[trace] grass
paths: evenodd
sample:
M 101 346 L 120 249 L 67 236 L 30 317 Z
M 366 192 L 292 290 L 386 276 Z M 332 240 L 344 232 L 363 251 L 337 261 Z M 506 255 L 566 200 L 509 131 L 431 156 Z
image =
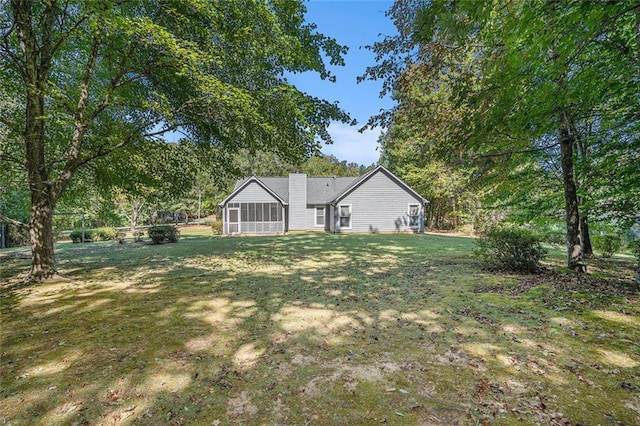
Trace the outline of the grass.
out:
M 599 273 L 582 278 L 557 272 L 524 277 L 480 271 L 469 254 L 474 246 L 471 239 L 431 235 L 368 235 L 294 234 L 283 237 L 221 238 L 203 232 L 185 234 L 179 243 L 158 246 L 111 242 L 57 246 L 56 254 L 62 279 L 34 287 L 20 287 L 19 279 L 29 268 L 28 253 L 21 249 L 0 253 L 0 278 L 3 282 L 0 381 L 0 423 L 13 425 L 42 424 L 411 424 L 640 424 L 640 307 L 638 295 L 622 284 L 632 276 L 633 259 L 612 259 L 592 265 Z

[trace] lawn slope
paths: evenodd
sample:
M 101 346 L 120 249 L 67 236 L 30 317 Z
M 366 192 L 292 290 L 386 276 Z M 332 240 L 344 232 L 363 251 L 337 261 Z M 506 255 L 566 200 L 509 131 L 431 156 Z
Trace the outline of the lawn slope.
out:
M 23 288 L 18 279 L 29 267 L 26 251 L 0 252 L 2 290 L 0 388 L 0 423 L 5 424 L 374 424 L 640 424 L 640 310 L 638 295 L 623 285 L 631 265 L 617 259 L 599 274 L 582 277 L 555 272 L 523 277 L 480 271 L 470 254 L 474 246 L 470 239 L 430 235 L 364 235 L 299 234 L 273 238 L 228 238 L 186 234 L 178 244 L 152 245 L 105 243 L 58 246 L 56 255 L 62 277 L 44 285 Z M 613 271 L 616 279 L 605 279 Z

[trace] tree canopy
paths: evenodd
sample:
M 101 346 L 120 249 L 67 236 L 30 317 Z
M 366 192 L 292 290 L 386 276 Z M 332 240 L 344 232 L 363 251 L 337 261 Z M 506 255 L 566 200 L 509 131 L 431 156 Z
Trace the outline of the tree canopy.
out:
M 2 169 L 9 162 L 25 172 L 31 199 L 29 222 L 32 250 L 32 279 L 46 278 L 54 272 L 51 218 L 57 202 L 79 172 L 103 159 L 116 168 L 138 152 L 144 154 L 149 142 L 160 142 L 168 132 L 178 132 L 197 144 L 204 144 L 216 151 L 217 167 L 224 169 L 228 155 L 242 148 L 274 151 L 286 158 L 300 159 L 317 151 L 317 138 L 330 141 L 327 126 L 333 120 L 348 122 L 350 117 L 336 105 L 301 92 L 286 81 L 285 72 L 316 71 L 321 78 L 333 78 L 326 69 L 325 58 L 332 64 L 341 64 L 346 48 L 316 31 L 315 26 L 305 21 L 305 9 L 301 1 L 225 1 L 203 2 L 194 0 L 164 1 L 57 1 L 5 0 L 0 8 L 0 89 L 0 124 Z
M 640 191 L 638 124 L 640 105 L 638 78 L 640 74 L 640 6 L 634 1 L 607 2 L 541 2 L 525 0 L 502 3 L 434 0 L 430 1 L 397 1 L 389 12 L 399 30 L 399 35 L 373 45 L 379 61 L 377 65 L 369 68 L 363 78 L 385 79 L 385 91 L 392 92 L 399 102 L 395 109 L 371 119 L 369 125 L 388 123 L 390 130 L 384 148 L 390 157 L 401 155 L 420 167 L 428 167 L 432 158 L 441 159 L 450 167 L 466 170 L 480 187 L 516 201 L 526 199 L 527 195 L 550 201 L 563 192 L 567 231 L 568 265 L 574 268 L 581 268 L 580 216 L 615 221 L 622 227 L 638 220 L 637 195 Z M 555 178 L 560 186 L 550 183 Z

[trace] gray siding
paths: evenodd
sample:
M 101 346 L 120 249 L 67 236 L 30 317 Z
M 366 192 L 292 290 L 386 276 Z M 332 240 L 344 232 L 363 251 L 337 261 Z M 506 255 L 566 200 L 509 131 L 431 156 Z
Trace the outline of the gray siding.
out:
M 289 191 L 288 222 L 288 230 L 307 230 L 307 181 L 306 174 L 297 174 L 289 174 Z
M 278 200 L 258 184 L 255 182 L 251 182 L 241 191 L 233 197 L 226 202 L 228 203 L 251 202 L 278 202 Z
M 334 232 L 336 229 L 336 210 L 334 206 L 330 205 L 328 209 L 328 221 L 329 231 Z
M 329 230 L 329 222 L 330 218 L 329 213 L 329 205 L 308 205 L 306 211 L 306 230 Z M 317 207 L 324 207 L 325 211 L 325 217 L 324 226 L 315 226 L 316 216 L 315 217 Z
M 420 212 L 422 216 L 422 201 L 406 190 L 383 172 L 378 171 L 337 203 L 338 205 L 351 205 L 351 229 L 340 229 L 340 224 L 338 208 L 335 209 L 335 232 L 413 232 L 417 230 L 409 227 L 408 204 L 420 204 Z

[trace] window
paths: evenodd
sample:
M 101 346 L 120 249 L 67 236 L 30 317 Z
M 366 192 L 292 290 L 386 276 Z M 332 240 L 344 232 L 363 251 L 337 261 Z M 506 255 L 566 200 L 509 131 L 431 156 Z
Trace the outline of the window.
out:
M 315 210 L 315 226 L 324 226 L 325 224 L 325 207 L 316 207 Z
M 341 205 L 339 206 L 340 228 L 350 229 L 351 227 L 351 205 Z
M 242 222 L 280 222 L 282 219 L 282 214 L 281 205 L 278 203 L 236 203 L 237 208 L 240 210 L 240 217 Z M 229 208 L 233 207 L 230 203 Z
M 408 208 L 409 226 L 409 227 L 414 228 L 420 227 L 419 226 L 419 218 L 420 208 L 419 204 L 409 204 Z
M 241 220 L 242 222 L 246 222 L 249 220 L 248 217 L 248 204 L 246 203 L 242 203 L 241 206 Z

